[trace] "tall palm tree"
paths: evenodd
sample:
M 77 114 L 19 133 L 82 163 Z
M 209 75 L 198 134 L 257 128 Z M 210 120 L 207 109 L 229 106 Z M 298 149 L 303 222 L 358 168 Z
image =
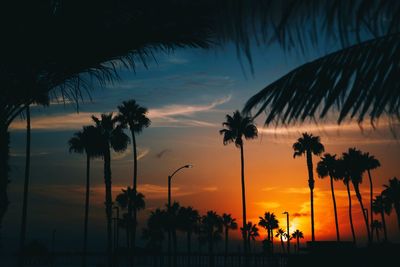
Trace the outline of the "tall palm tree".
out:
M 281 241 L 282 254 L 283 253 L 285 253 L 285 248 L 283 239 L 285 235 L 285 231 L 281 228 L 279 228 L 276 233 L 275 236 L 275 237 L 279 237 Z
M 312 155 L 319 155 L 324 152 L 324 146 L 321 144 L 319 136 L 314 136 L 311 134 L 303 133 L 301 137 L 297 141 L 297 142 L 293 144 L 293 148 L 294 152 L 293 157 L 299 156 L 306 155 L 306 159 L 308 170 L 308 177 L 309 175 L 308 183 L 310 190 L 311 212 L 311 225 L 312 241 L 315 241 L 314 224 L 314 199 L 313 194 L 314 186 L 315 180 L 314 182 L 313 168 Z
M 349 171 L 349 166 L 352 163 L 348 161 L 349 160 L 343 157 L 337 161 L 337 174 L 343 181 L 346 187 L 348 199 L 348 209 L 350 226 L 352 235 L 353 243 L 356 244 L 356 238 L 353 221 L 352 214 L 352 203 L 350 189 L 350 180 L 351 182 Z
M 86 181 L 85 202 L 84 225 L 84 235 L 82 259 L 82 266 L 86 266 L 87 243 L 88 225 L 89 206 L 90 186 L 90 160 L 93 158 L 102 156 L 102 152 L 97 144 L 100 138 L 99 130 L 93 126 L 84 126 L 82 131 L 76 132 L 72 138 L 68 142 L 69 148 L 69 152 L 82 153 L 86 153 Z
M 245 228 L 247 220 L 246 217 L 246 207 L 245 184 L 244 157 L 243 140 L 243 136 L 246 140 L 256 138 L 258 133 L 257 128 L 253 122 L 252 118 L 240 115 L 242 114 L 238 111 L 234 111 L 233 116 L 226 115 L 226 121 L 222 124 L 225 128 L 219 131 L 222 136 L 223 134 L 223 144 L 226 145 L 233 142 L 236 147 L 240 148 L 241 162 L 241 176 L 242 198 L 242 210 L 243 228 Z M 243 239 L 244 253 L 246 254 L 248 250 L 247 247 L 247 232 L 243 230 Z
M 383 194 L 380 195 L 375 197 L 375 199 L 373 201 L 373 212 L 381 215 L 381 219 L 384 233 L 384 241 L 387 242 L 388 240 L 387 235 L 387 231 L 385 218 L 385 214 L 390 215 L 390 214 L 392 210 L 392 206 L 389 199 Z
M 231 214 L 229 214 L 223 213 L 222 218 L 222 222 L 225 233 L 225 247 L 224 264 L 226 267 L 227 263 L 228 245 L 229 234 L 229 230 L 236 230 L 238 227 L 237 223 L 235 218 L 232 218 Z
M 101 114 L 101 118 L 97 118 L 96 116 L 92 116 L 95 126 L 99 132 L 100 136 L 99 142 L 97 144 L 102 152 L 104 164 L 104 171 L 105 193 L 105 201 L 107 225 L 107 243 L 108 265 L 110 267 L 112 266 L 112 192 L 111 188 L 112 186 L 111 163 L 111 149 L 117 152 L 122 152 L 126 150 L 129 143 L 129 137 L 123 132 L 123 128 L 117 124 L 116 119 L 111 112 L 110 114 Z
M 337 240 L 338 242 L 340 241 L 340 237 L 338 220 L 336 202 L 334 191 L 334 186 L 333 181 L 335 180 L 339 180 L 341 177 L 337 175 L 337 164 L 336 155 L 332 155 L 328 153 L 326 153 L 317 164 L 317 173 L 320 178 L 323 178 L 329 176 L 330 178 L 330 182 L 332 198 L 334 210 L 335 223 Z
M 297 243 L 297 252 L 299 252 L 300 245 L 299 240 L 301 237 L 303 240 L 304 236 L 301 230 L 296 229 L 292 234 L 292 238 L 295 238 Z
M 372 155 L 371 156 L 368 152 L 363 154 L 364 162 L 364 166 L 368 174 L 369 181 L 370 185 L 370 218 L 369 220 L 371 224 L 370 227 L 371 227 L 370 232 L 371 230 L 371 243 L 373 240 L 373 235 L 372 222 L 374 222 L 373 217 L 373 184 L 372 180 L 371 171 L 381 166 L 379 160 L 377 159 Z
M 380 242 L 379 231 L 383 230 L 382 229 L 382 223 L 380 221 L 376 220 L 375 220 L 371 223 L 372 229 L 371 227 L 372 234 L 374 229 L 375 231 L 377 239 L 377 242 Z
M 118 106 L 119 112 L 117 116 L 117 119 L 124 128 L 128 126 L 131 133 L 131 137 L 133 149 L 133 157 L 134 161 L 133 168 L 133 191 L 137 193 L 137 175 L 138 171 L 137 162 L 137 150 L 135 133 L 140 134 L 143 130 L 145 128 L 149 127 L 151 122 L 149 118 L 146 117 L 147 109 L 138 105 L 135 100 L 130 100 L 126 101 L 123 101 L 122 105 Z M 128 208 L 128 212 L 129 216 L 133 211 L 133 227 L 131 240 L 131 244 L 132 248 L 135 248 L 136 231 L 137 223 L 137 210 L 134 208 Z
M 384 185 L 385 188 L 382 194 L 385 195 L 393 206 L 397 216 L 398 225 L 400 230 L 400 181 L 395 177 L 391 179 L 389 179 L 389 185 Z
M 279 222 L 276 217 L 276 215 L 272 212 L 265 212 L 264 217 L 259 217 L 260 220 L 259 221 L 258 225 L 266 229 L 267 231 L 267 238 L 268 242 L 271 247 L 271 251 L 273 251 L 273 230 L 279 228 Z
M 362 182 L 362 177 L 365 170 L 364 160 L 363 155 L 361 151 L 354 148 L 350 148 L 347 152 L 343 153 L 343 159 L 348 163 L 347 166 L 349 174 L 350 179 L 353 185 L 354 190 L 362 212 L 365 223 L 367 233 L 368 237 L 368 242 L 370 243 L 372 242 L 370 228 L 368 222 L 367 214 L 366 214 L 362 200 L 362 196 L 360 191 L 359 186 Z

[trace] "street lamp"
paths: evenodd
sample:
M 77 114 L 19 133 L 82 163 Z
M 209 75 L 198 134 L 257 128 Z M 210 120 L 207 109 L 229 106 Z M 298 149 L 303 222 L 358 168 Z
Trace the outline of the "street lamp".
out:
M 168 204 L 167 208 L 168 210 L 168 214 L 169 214 L 171 207 L 171 182 L 172 178 L 176 173 L 185 168 L 191 168 L 194 166 L 190 164 L 188 164 L 183 166 L 182 166 L 175 170 L 172 174 L 168 176 Z M 168 266 L 171 267 L 171 230 L 169 230 L 168 233 Z M 175 262 L 175 259 L 174 260 Z
M 287 249 L 289 255 L 290 252 L 290 239 L 289 224 L 289 212 L 286 211 L 281 214 L 286 214 L 287 216 Z

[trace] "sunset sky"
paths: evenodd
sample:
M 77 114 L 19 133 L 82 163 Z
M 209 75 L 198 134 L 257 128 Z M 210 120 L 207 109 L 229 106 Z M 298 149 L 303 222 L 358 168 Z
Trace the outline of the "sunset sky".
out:
M 150 211 L 163 206 L 167 198 L 167 176 L 177 168 L 188 163 L 195 165 L 192 169 L 184 169 L 173 178 L 172 198 L 182 205 L 196 207 L 202 214 L 209 210 L 230 213 L 241 223 L 240 151 L 233 145 L 224 146 L 219 132 L 226 115 L 242 107 L 249 98 L 268 84 L 297 66 L 324 54 L 326 49 L 317 49 L 306 55 L 287 53 L 276 47 L 253 49 L 254 71 L 252 75 L 246 61 L 242 69 L 234 47 L 229 47 L 215 51 L 193 50 L 177 50 L 170 55 L 156 54 L 157 62 L 150 61 L 148 69 L 139 65 L 136 72 L 121 70 L 121 81 L 103 87 L 97 86 L 91 93 L 92 101 L 87 97 L 77 113 L 75 103 L 54 103 L 47 107 L 33 107 L 31 180 L 29 196 L 27 240 L 38 239 L 48 243 L 52 230 L 56 229 L 59 247 L 74 249 L 80 248 L 83 226 L 85 170 L 85 156 L 68 153 L 67 142 L 74 132 L 80 130 L 83 125 L 91 124 L 90 115 L 116 111 L 116 107 L 124 100 L 133 99 L 150 110 L 148 114 L 153 123 L 137 139 L 139 150 L 138 190 L 146 195 L 146 210 L 140 213 L 139 223 L 142 227 Z M 263 120 L 261 115 L 256 121 L 259 131 L 258 139 L 245 142 L 245 168 L 248 220 L 255 222 L 268 210 L 277 214 L 281 227 L 286 229 L 286 216 L 281 213 L 288 210 L 290 217 L 290 229 L 303 231 L 306 240 L 310 240 L 309 192 L 305 157 L 293 159 L 292 145 L 302 132 L 307 131 L 320 136 L 327 152 L 339 155 L 350 147 L 355 147 L 376 156 L 381 162 L 382 167 L 373 172 L 375 194 L 379 193 L 390 177 L 400 177 L 400 142 L 394 138 L 387 121 L 384 117 L 373 131 L 368 121 L 361 127 L 355 122 L 347 122 L 340 126 L 329 118 L 317 125 L 311 122 L 285 127 L 264 127 Z M 16 247 L 20 224 L 24 171 L 25 121 L 17 119 L 11 127 L 11 175 L 9 189 L 10 206 L 4 220 L 3 237 L 12 246 Z M 92 181 L 91 208 L 89 218 L 89 247 L 103 249 L 106 244 L 103 169 L 102 160 L 95 160 L 92 166 Z M 332 240 L 336 238 L 329 180 L 315 177 L 315 228 L 317 240 Z M 130 145 L 126 152 L 112 155 L 113 199 L 121 189 L 132 183 L 132 153 Z M 335 183 L 341 235 L 350 241 L 350 230 L 347 214 L 347 195 L 343 182 Z M 366 234 L 358 203 L 352 191 L 356 233 L 359 240 L 366 240 Z M 390 240 L 400 242 L 400 235 L 394 211 L 388 220 Z M 361 186 L 365 206 L 369 207 L 367 176 Z M 399 133 L 399 124 L 391 126 Z M 314 156 L 314 166 L 319 158 Z M 263 239 L 265 232 L 261 231 Z

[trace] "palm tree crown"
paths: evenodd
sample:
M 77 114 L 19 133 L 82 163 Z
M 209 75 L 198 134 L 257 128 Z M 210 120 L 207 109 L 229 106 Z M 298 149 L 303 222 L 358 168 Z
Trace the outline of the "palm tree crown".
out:
M 233 141 L 238 148 L 243 144 L 243 136 L 246 140 L 248 139 L 252 139 L 256 138 L 258 134 L 257 127 L 255 126 L 251 117 L 243 117 L 239 111 L 235 111 L 233 115 L 234 116 L 226 115 L 226 122 L 223 123 L 223 126 L 227 128 L 220 130 L 220 132 L 223 136 L 223 142 L 225 146 Z
M 69 148 L 69 152 L 80 153 L 86 153 L 90 157 L 98 157 L 102 155 L 102 152 L 98 145 L 99 139 L 101 138 L 100 133 L 96 127 L 92 126 L 84 126 L 82 131 L 76 132 L 72 138 L 68 142 Z
M 312 134 L 304 133 L 302 135 L 293 145 L 294 152 L 293 157 L 300 156 L 307 153 L 307 151 L 311 151 L 310 152 L 315 155 L 319 155 L 324 152 L 324 146 L 321 144 L 319 136 L 313 136 Z
M 137 104 L 135 100 L 123 101 L 122 105 L 118 106 L 119 113 L 116 118 L 123 126 L 129 126 L 130 130 L 134 131 L 135 133 L 139 133 L 145 128 L 149 127 L 151 123 L 150 119 L 146 115 L 148 112 L 147 108 L 141 106 Z
M 121 189 L 122 193 L 118 194 L 115 200 L 121 208 L 125 209 L 126 208 L 130 205 L 138 210 L 141 210 L 145 208 L 145 199 L 144 201 L 145 196 L 142 193 L 136 192 L 130 187 L 125 188 L 127 189 Z

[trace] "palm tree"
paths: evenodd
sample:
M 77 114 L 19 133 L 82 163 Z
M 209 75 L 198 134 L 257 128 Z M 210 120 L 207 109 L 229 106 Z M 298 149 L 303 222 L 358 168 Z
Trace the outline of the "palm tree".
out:
M 178 212 L 178 220 L 179 228 L 185 232 L 186 232 L 187 236 L 187 249 L 190 260 L 191 248 L 191 239 L 193 232 L 197 229 L 200 216 L 198 211 L 192 207 L 188 206 L 190 207 L 180 207 L 179 211 Z
M 297 252 L 299 252 L 300 245 L 299 240 L 301 237 L 303 240 L 304 236 L 301 230 L 296 229 L 292 234 L 292 238 L 295 238 L 297 242 Z
M 337 161 L 337 174 L 339 178 L 340 176 L 342 180 L 346 187 L 348 199 L 348 208 L 349 218 L 351 230 L 352 235 L 353 243 L 356 244 L 356 238 L 353 221 L 352 214 L 352 203 L 350 189 L 350 181 L 349 166 L 352 163 L 348 161 L 349 160 L 343 157 Z
M 334 186 L 333 182 L 334 180 L 338 180 L 342 177 L 340 177 L 336 174 L 337 170 L 337 164 L 336 155 L 332 155 L 328 153 L 326 153 L 322 158 L 321 156 L 321 160 L 317 165 L 317 169 L 316 169 L 319 177 L 322 178 L 329 176 L 330 178 L 331 191 L 334 210 L 335 222 L 337 241 L 340 242 L 339 226 L 338 221 L 337 213 L 336 202 L 334 191 Z
M 368 242 L 370 243 L 372 242 L 370 230 L 367 216 L 365 212 L 361 194 L 358 186 L 362 183 L 362 177 L 365 170 L 364 160 L 363 155 L 361 151 L 354 148 L 350 148 L 347 153 L 343 153 L 343 159 L 348 163 L 347 166 L 349 174 L 350 179 L 353 185 L 353 187 L 357 197 L 365 223 L 367 233 L 368 237 Z
M 371 174 L 371 170 L 373 170 L 379 167 L 380 167 L 380 163 L 372 154 L 371 156 L 368 152 L 363 154 L 364 162 L 364 166 L 368 174 L 369 181 L 370 185 L 370 220 L 369 220 L 371 223 L 370 228 L 371 226 L 371 243 L 373 240 L 373 235 L 372 222 L 374 222 L 373 217 L 373 186 Z
M 236 230 L 238 227 L 237 223 L 235 218 L 232 218 L 231 214 L 229 214 L 223 213 L 222 218 L 222 222 L 225 232 L 225 247 L 224 264 L 226 267 L 227 263 L 228 245 L 229 234 L 229 230 Z
M 372 229 L 371 227 L 373 233 L 373 230 L 375 230 L 376 235 L 378 243 L 379 241 L 380 243 L 379 232 L 381 229 L 382 231 L 382 223 L 380 221 L 376 220 L 375 220 L 371 223 Z
M 219 131 L 222 136 L 223 134 L 223 144 L 226 145 L 233 142 L 236 147 L 240 148 L 241 156 L 241 176 L 242 198 L 242 202 L 243 228 L 247 227 L 246 226 L 246 204 L 245 189 L 244 160 L 243 137 L 247 140 L 256 138 L 258 132 L 256 127 L 253 122 L 253 118 L 242 116 L 239 111 L 235 111 L 232 116 L 226 114 L 226 121 L 222 124 L 225 128 Z M 247 232 L 243 230 L 243 237 L 244 253 L 247 254 Z
M 112 184 L 111 167 L 111 149 L 117 152 L 122 152 L 126 150 L 129 143 L 129 137 L 123 132 L 123 128 L 115 123 L 118 122 L 111 112 L 110 114 L 101 114 L 101 119 L 94 116 L 92 116 L 93 121 L 95 122 L 95 126 L 99 132 L 100 136 L 100 140 L 97 144 L 102 152 L 104 164 L 104 171 L 105 193 L 105 200 L 107 224 L 107 243 L 108 265 L 110 267 L 112 266 L 112 192 L 111 188 Z
M 281 228 L 279 228 L 276 233 L 275 236 L 275 237 L 279 237 L 281 241 L 282 254 L 283 253 L 285 252 L 283 237 L 285 236 L 285 231 Z
M 265 212 L 264 217 L 259 217 L 260 221 L 259 221 L 258 225 L 266 229 L 267 231 L 267 240 L 270 246 L 272 252 L 273 250 L 273 230 L 279 228 L 279 222 L 276 218 L 276 215 L 272 212 Z
M 201 222 L 201 231 L 208 243 L 209 259 L 210 263 L 209 261 L 210 266 L 214 266 L 214 244 L 215 242 L 220 240 L 223 229 L 223 226 L 222 219 L 216 212 L 212 211 L 209 211 L 202 217 Z
M 143 233 L 142 235 L 143 239 L 148 240 L 147 247 L 160 253 L 162 250 L 162 243 L 165 238 L 165 235 L 164 235 L 166 228 L 165 226 L 167 218 L 167 213 L 165 210 L 157 209 L 154 211 L 152 211 L 147 221 L 147 227 L 143 229 Z
M 254 246 L 254 251 L 252 252 L 255 252 L 255 242 L 256 238 L 260 236 L 259 233 L 259 229 L 256 224 L 254 224 L 251 222 L 249 222 L 248 225 L 248 245 L 250 249 L 251 245 L 250 247 L 250 241 L 253 240 Z
M 144 128 L 150 127 L 151 120 L 146 117 L 147 109 L 138 105 L 135 100 L 123 101 L 122 105 L 118 106 L 119 114 L 117 115 L 117 119 L 124 128 L 128 126 L 131 133 L 132 144 L 133 148 L 133 157 L 134 161 L 133 172 L 133 191 L 137 193 L 137 151 L 135 133 L 140 134 Z M 131 244 L 132 248 L 135 248 L 136 231 L 137 223 L 137 209 L 133 208 L 133 228 L 131 240 Z M 128 214 L 131 214 L 132 208 L 128 208 Z
M 400 181 L 395 177 L 391 179 L 389 179 L 389 185 L 384 185 L 385 188 L 382 194 L 385 195 L 393 206 L 397 216 L 398 225 L 400 230 Z
M 88 223 L 89 205 L 90 183 L 90 159 L 101 156 L 102 152 L 97 145 L 98 140 L 99 142 L 100 135 L 98 129 L 93 126 L 85 126 L 82 131 L 76 132 L 72 138 L 68 142 L 69 148 L 69 152 L 82 153 L 86 153 L 86 183 L 85 202 L 84 225 L 84 232 L 83 253 L 82 266 L 86 266 L 87 243 Z
M 127 246 L 129 249 L 129 246 L 131 238 L 130 232 L 133 227 L 134 227 L 135 223 L 129 215 L 129 209 L 134 208 L 138 211 L 144 209 L 145 207 L 145 199 L 144 201 L 145 196 L 141 193 L 135 191 L 131 188 L 129 186 L 125 189 L 121 189 L 122 193 L 121 193 L 117 195 L 115 200 L 119 206 L 123 209 L 124 209 L 128 208 L 127 219 L 126 217 L 127 223 L 127 229 L 126 227 L 127 235 Z
M 390 201 L 384 194 L 382 194 L 380 195 L 375 197 L 375 199 L 373 201 L 373 212 L 381 215 L 381 219 L 384 233 L 384 239 L 386 243 L 388 240 L 387 235 L 387 231 L 385 217 L 385 213 L 388 215 L 390 215 L 392 208 Z
M 314 136 L 311 134 L 303 133 L 301 137 L 297 141 L 297 142 L 293 144 L 293 148 L 294 152 L 293 157 L 300 156 L 306 153 L 306 159 L 308 170 L 308 177 L 309 175 L 308 184 L 310 189 L 311 211 L 311 223 L 312 241 L 315 241 L 314 226 L 314 199 L 313 195 L 314 185 L 313 169 L 312 154 L 317 155 L 317 156 L 324 152 L 324 146 L 321 144 L 319 136 Z

